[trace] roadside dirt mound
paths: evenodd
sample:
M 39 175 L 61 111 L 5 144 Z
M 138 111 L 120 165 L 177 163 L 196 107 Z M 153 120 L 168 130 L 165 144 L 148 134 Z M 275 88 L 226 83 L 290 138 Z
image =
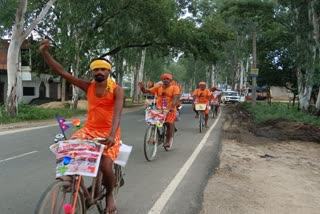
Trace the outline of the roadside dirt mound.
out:
M 254 133 L 258 136 L 265 137 L 282 140 L 292 140 L 307 141 L 320 143 L 320 127 L 315 126 L 298 122 L 281 119 L 275 119 L 277 120 L 272 120 L 266 121 L 260 124 L 254 129 Z
M 268 120 L 262 123 L 258 124 L 254 124 L 252 118 L 250 114 L 240 107 L 236 107 L 226 106 L 226 107 L 236 123 L 239 123 L 242 127 L 247 128 L 251 132 L 257 136 L 262 137 L 286 141 L 291 140 L 314 142 L 320 143 L 320 127 L 318 126 L 307 124 L 300 122 L 293 121 L 285 119 L 276 119 Z
M 39 107 L 44 108 L 65 108 L 66 105 L 70 105 L 70 101 L 66 101 L 68 102 L 51 102 L 40 105 Z M 78 103 L 78 109 L 82 109 L 86 110 L 87 108 L 87 100 L 79 100 Z

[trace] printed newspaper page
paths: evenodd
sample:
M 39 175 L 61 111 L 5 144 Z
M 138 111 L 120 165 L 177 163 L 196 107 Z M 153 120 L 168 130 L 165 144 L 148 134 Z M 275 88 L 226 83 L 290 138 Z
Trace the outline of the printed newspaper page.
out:
M 55 152 L 56 156 L 56 176 L 60 177 L 64 175 L 76 175 L 74 174 L 92 177 L 96 177 L 99 169 L 100 161 L 104 149 L 104 145 L 91 141 L 87 140 L 83 140 L 75 139 L 77 140 L 60 141 L 56 144 L 58 145 Z

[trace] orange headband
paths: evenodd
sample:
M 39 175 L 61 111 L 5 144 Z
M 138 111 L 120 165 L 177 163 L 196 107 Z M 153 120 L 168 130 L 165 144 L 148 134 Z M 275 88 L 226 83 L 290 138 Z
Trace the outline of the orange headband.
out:
M 167 73 L 161 75 L 161 80 L 165 79 L 166 78 L 172 80 L 172 75 Z
M 112 66 L 111 68 L 111 64 L 104 60 L 94 60 L 92 63 L 91 61 L 90 68 L 92 70 L 99 68 L 105 68 L 109 70 L 111 70 Z

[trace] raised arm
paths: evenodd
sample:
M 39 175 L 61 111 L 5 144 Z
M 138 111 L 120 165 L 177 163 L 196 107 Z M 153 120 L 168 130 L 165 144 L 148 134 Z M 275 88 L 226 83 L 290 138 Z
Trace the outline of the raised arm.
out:
M 142 93 L 152 93 L 147 89 L 145 89 L 145 87 L 144 83 L 140 82 L 139 81 L 138 86 L 139 86 Z
M 59 75 L 65 79 L 72 84 L 80 88 L 85 91 L 87 91 L 87 89 L 90 83 L 81 79 L 76 78 L 66 71 L 64 69 L 52 56 L 48 51 L 49 45 L 50 45 L 49 40 L 45 39 L 46 40 L 41 41 L 40 45 L 39 50 L 43 57 L 45 61 L 49 66 L 51 68 Z

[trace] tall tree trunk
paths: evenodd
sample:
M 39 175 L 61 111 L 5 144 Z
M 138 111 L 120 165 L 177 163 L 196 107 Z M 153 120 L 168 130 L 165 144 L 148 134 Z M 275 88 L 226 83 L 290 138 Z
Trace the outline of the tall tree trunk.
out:
M 144 73 L 144 69 L 146 54 L 146 48 L 144 48 L 141 53 L 141 59 L 139 68 L 138 77 L 138 82 L 142 82 L 143 80 Z M 138 93 L 137 92 L 138 96 L 138 100 L 139 102 L 142 98 L 142 94 L 138 87 L 138 85 L 136 85 Z
M 117 61 L 116 60 L 116 65 L 117 71 L 116 69 L 117 77 L 117 84 L 121 87 L 123 87 L 123 83 L 124 69 L 123 70 L 124 66 L 123 63 L 124 59 L 123 56 L 118 54 Z
M 211 86 L 215 86 L 216 84 L 216 78 L 215 71 L 216 73 L 215 69 L 215 65 L 213 64 L 211 65 L 210 78 L 210 82 Z
M 56 0 L 51 0 L 45 5 L 43 9 L 37 17 L 37 18 L 33 20 L 29 25 L 28 23 L 28 28 L 24 31 L 24 26 L 26 25 L 25 20 L 25 15 L 27 8 L 27 0 L 19 0 L 18 7 L 15 16 L 15 22 L 12 28 L 12 35 L 8 50 L 7 65 L 7 69 L 8 83 L 6 105 L 6 111 L 9 116 L 14 117 L 18 114 L 19 87 L 23 84 L 18 82 L 23 80 L 18 78 L 18 69 L 20 49 L 23 42 L 29 35 L 35 27 L 44 17 L 48 12 L 49 8 L 53 5 Z
M 245 70 L 244 67 L 244 63 L 243 61 L 239 61 L 240 65 L 240 79 L 239 88 L 242 95 L 244 93 L 243 88 L 244 90 L 244 74 Z
M 254 29 L 252 37 L 253 58 L 252 68 L 255 69 L 257 68 L 256 50 L 256 32 Z M 256 104 L 256 100 L 257 96 L 256 92 L 257 86 L 256 80 L 256 76 L 253 76 L 252 79 L 252 105 L 255 106 Z
M 19 66 L 18 60 L 20 51 L 21 43 L 15 39 L 13 36 L 9 46 L 8 53 L 7 58 L 8 56 L 7 64 L 8 88 L 7 92 L 6 107 L 6 111 L 9 116 L 14 117 L 18 114 L 18 98 L 19 100 L 18 85 L 22 85 L 17 82 L 22 80 L 18 78 L 18 64 Z
M 79 98 L 79 88 L 74 85 L 72 85 L 72 98 L 71 102 L 70 109 L 77 109 L 78 102 Z M 77 60 L 76 67 L 73 71 L 72 69 L 72 75 L 77 78 L 78 78 L 79 61 L 79 57 L 76 58 L 78 58 Z
M 62 79 L 61 82 L 61 102 L 65 102 L 66 100 L 66 80 L 64 78 L 60 78 Z

